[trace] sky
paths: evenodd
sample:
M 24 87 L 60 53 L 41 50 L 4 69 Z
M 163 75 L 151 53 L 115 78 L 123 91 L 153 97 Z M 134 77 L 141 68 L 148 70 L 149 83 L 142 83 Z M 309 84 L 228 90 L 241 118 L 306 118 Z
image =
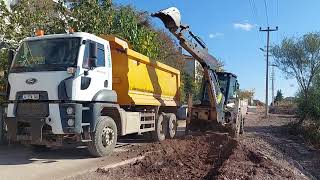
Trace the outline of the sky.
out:
M 255 97 L 260 100 L 264 101 L 265 97 L 265 71 L 266 67 L 265 54 L 258 48 L 265 48 L 266 44 L 266 32 L 259 32 L 259 27 L 265 28 L 269 26 L 272 28 L 279 27 L 278 31 L 270 33 L 270 45 L 279 44 L 284 37 L 298 37 L 309 32 L 315 32 L 320 31 L 320 13 L 319 9 L 320 5 L 320 0 L 222 0 L 159 0 L 155 1 L 145 0 L 114 0 L 113 2 L 120 5 L 131 5 L 142 11 L 146 11 L 150 13 L 173 6 L 180 10 L 182 18 L 182 23 L 190 25 L 192 31 L 203 39 L 208 46 L 210 54 L 224 61 L 226 70 L 237 75 L 241 89 L 255 89 Z M 296 81 L 292 79 L 286 79 L 279 69 L 275 68 L 275 90 L 282 90 L 285 97 L 294 96 L 298 88 Z M 152 21 L 156 27 L 165 29 L 159 19 L 153 18 Z M 271 83 L 269 78 L 269 101 L 271 101 Z M 269 62 L 272 63 L 272 57 Z

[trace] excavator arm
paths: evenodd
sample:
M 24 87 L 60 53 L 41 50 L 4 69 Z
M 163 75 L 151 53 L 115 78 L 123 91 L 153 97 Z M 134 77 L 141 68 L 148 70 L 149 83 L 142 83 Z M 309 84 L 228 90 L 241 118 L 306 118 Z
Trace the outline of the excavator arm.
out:
M 208 53 L 208 50 L 205 44 L 198 36 L 194 35 L 187 25 L 181 25 L 181 18 L 180 13 L 178 9 L 173 7 L 155 13 L 150 16 L 155 17 L 160 19 L 164 24 L 167 29 L 176 37 L 182 47 L 194 57 L 194 59 L 198 61 L 201 65 L 204 71 L 204 87 L 203 89 L 207 88 L 207 94 L 209 98 L 210 106 L 210 111 L 216 114 L 209 116 L 210 120 L 215 120 L 222 123 L 224 117 L 223 110 L 224 99 L 221 93 L 215 69 L 218 67 L 218 62 L 213 56 Z M 191 38 L 190 39 L 186 38 L 188 34 Z

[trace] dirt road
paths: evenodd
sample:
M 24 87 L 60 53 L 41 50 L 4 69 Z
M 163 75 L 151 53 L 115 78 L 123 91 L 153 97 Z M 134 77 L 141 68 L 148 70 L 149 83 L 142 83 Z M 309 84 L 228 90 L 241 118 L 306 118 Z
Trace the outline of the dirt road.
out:
M 50 151 L 46 153 L 36 154 L 21 149 L 17 151 L 5 149 L 0 149 L 0 179 L 66 179 L 70 180 L 87 179 L 320 179 L 320 175 L 317 170 L 319 166 L 320 159 L 319 152 L 313 148 L 308 146 L 298 137 L 289 136 L 285 125 L 295 119 L 287 117 L 272 116 L 266 120 L 259 115 L 251 110 L 246 119 L 246 135 L 237 139 L 232 139 L 224 133 L 209 132 L 204 134 L 202 133 L 196 133 L 186 136 L 182 136 L 176 139 L 168 140 L 158 143 L 153 143 L 142 140 L 138 141 L 127 140 L 124 147 L 119 147 L 113 155 L 105 158 L 90 159 L 85 149 L 76 150 L 72 149 Z M 183 127 L 180 127 L 180 133 L 183 133 Z M 135 146 L 130 144 L 135 142 Z
M 310 179 L 320 179 L 320 173 L 319 169 L 320 163 L 320 151 L 314 148 L 310 145 L 306 143 L 301 137 L 294 136 L 289 134 L 287 124 L 296 120 L 292 117 L 283 115 L 272 115 L 267 119 L 261 117 L 263 116 L 256 113 L 250 113 L 247 120 L 246 127 L 246 136 L 240 139 L 241 144 L 250 147 L 254 147 L 256 152 L 260 153 L 282 167 L 291 170 L 297 177 L 299 180 L 299 173 L 303 177 Z
M 0 146 L 0 180 L 33 180 L 56 179 L 63 179 L 76 176 L 84 173 L 96 171 L 99 167 L 107 166 L 109 164 L 113 164 L 120 163 L 128 159 L 136 157 L 140 154 L 139 144 L 144 144 L 150 142 L 142 138 L 137 139 L 133 139 L 129 136 L 121 139 L 118 143 L 114 152 L 111 156 L 102 158 L 91 158 L 86 148 L 82 146 L 51 150 L 46 152 L 36 153 L 31 151 L 31 149 L 20 145 Z M 185 122 L 179 122 L 178 132 L 180 136 L 184 131 Z
M 114 167 L 107 166 L 101 167 L 94 172 L 85 174 L 71 178 L 72 179 L 176 179 L 278 179 L 309 179 L 320 178 L 316 173 L 317 165 L 315 158 L 319 156 L 319 153 L 310 149 L 298 138 L 293 138 L 287 135 L 285 125 L 293 120 L 292 118 L 275 116 L 271 116 L 267 119 L 263 119 L 261 116 L 254 112 L 249 112 L 246 123 L 246 135 L 236 140 L 228 137 L 222 133 L 217 133 L 195 134 L 171 140 L 167 140 L 163 142 L 143 145 L 139 147 L 142 159 L 132 161 L 130 164 Z M 301 163 L 306 160 L 310 160 L 311 155 L 313 160 L 311 163 Z

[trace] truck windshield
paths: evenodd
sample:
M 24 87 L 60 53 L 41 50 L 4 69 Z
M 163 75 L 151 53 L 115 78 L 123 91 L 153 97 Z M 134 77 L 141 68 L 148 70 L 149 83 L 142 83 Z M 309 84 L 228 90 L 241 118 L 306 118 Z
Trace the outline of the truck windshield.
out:
M 10 72 L 20 72 L 43 71 L 65 71 L 68 67 L 76 65 L 80 43 L 80 38 L 57 38 L 53 39 L 47 39 L 27 41 L 23 42 L 18 51 L 12 64 Z

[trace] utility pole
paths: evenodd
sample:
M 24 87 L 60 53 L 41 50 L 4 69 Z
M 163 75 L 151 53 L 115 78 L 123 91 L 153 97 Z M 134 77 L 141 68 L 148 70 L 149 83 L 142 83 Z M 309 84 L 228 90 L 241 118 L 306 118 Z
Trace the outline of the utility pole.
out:
M 260 27 L 259 31 L 263 32 L 267 32 L 267 47 L 266 54 L 267 52 L 266 67 L 266 89 L 265 106 L 265 117 L 269 116 L 268 115 L 268 90 L 269 86 L 268 88 L 269 74 L 269 45 L 270 37 L 269 39 L 270 33 L 270 32 L 279 30 L 277 26 L 276 29 L 270 29 L 270 27 L 267 27 L 267 29 L 263 29 Z
M 275 74 L 274 70 L 275 64 L 270 65 L 272 66 L 271 78 L 272 86 L 272 106 L 274 106 L 274 99 L 275 101 L 274 96 L 274 88 Z

